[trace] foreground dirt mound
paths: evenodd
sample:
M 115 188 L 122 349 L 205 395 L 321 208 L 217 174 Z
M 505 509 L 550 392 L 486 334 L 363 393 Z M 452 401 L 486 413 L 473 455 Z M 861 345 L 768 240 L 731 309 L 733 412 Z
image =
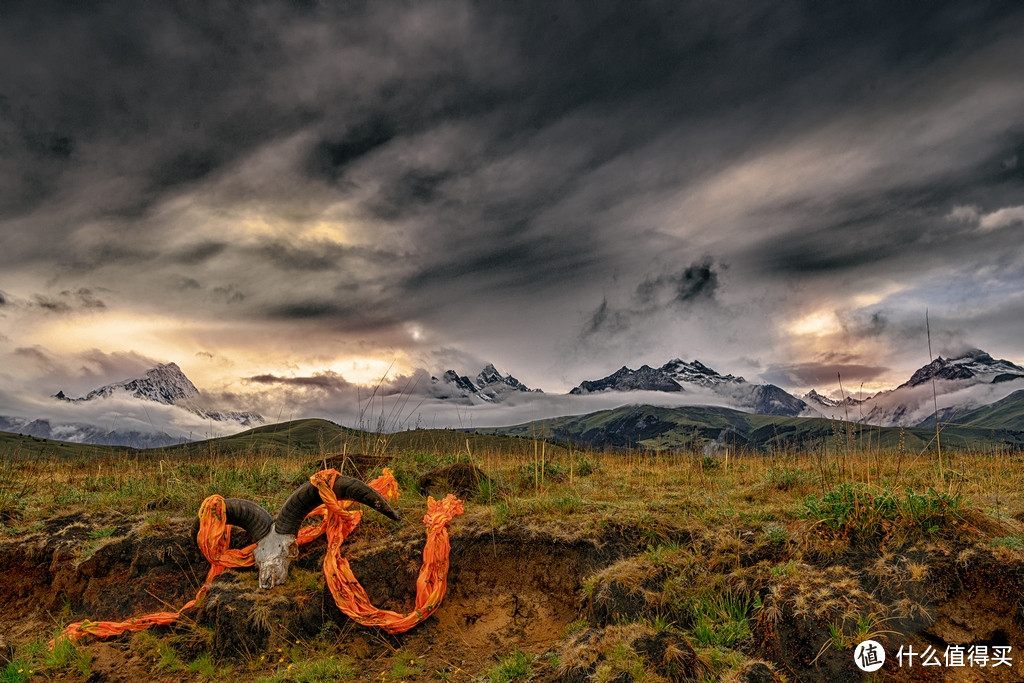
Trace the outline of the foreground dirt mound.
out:
M 269 591 L 257 589 L 257 573 L 251 569 L 229 570 L 215 581 L 205 602 L 189 613 L 186 625 L 169 628 L 172 632 L 197 625 L 211 632 L 211 648 L 218 656 L 248 660 L 335 631 L 339 647 L 366 666 L 400 649 L 437 655 L 421 654 L 426 667 L 477 670 L 497 656 L 517 649 L 538 655 L 548 651 L 580 613 L 580 580 L 608 562 L 607 551 L 592 540 L 556 538 L 536 533 L 485 528 L 481 520 L 469 517 L 452 530 L 448 595 L 436 615 L 409 633 L 396 636 L 358 626 L 340 613 L 325 587 L 319 564 L 323 555 L 323 541 L 307 546 L 291 571 L 288 583 Z M 194 596 L 208 566 L 187 535 L 192 523 L 184 519 L 157 527 L 110 515 L 53 518 L 41 531 L 0 542 L 0 627 L 20 643 L 52 632 L 56 612 L 66 620 L 120 620 L 149 612 L 174 610 Z M 354 572 L 378 607 L 401 612 L 412 610 L 424 539 L 423 529 L 410 524 L 392 534 L 376 531 L 345 545 Z M 126 652 L 129 636 L 106 640 L 104 653 Z
M 322 555 L 314 552 L 291 576 L 288 584 L 272 591 L 257 591 L 254 572 L 238 573 L 216 583 L 196 619 L 214 628 L 217 651 L 243 655 L 276 649 L 296 640 L 314 637 L 330 624 L 344 625 L 359 642 L 369 635 L 414 649 L 443 651 L 447 661 L 462 666 L 515 648 L 538 654 L 546 651 L 580 613 L 579 580 L 605 561 L 604 551 L 590 541 L 571 542 L 523 533 L 453 533 L 447 597 L 435 616 L 408 634 L 392 637 L 354 625 L 337 610 L 315 563 Z M 353 543 L 346 554 L 357 576 L 376 606 L 403 613 L 413 609 L 417 576 L 422 563 L 422 534 L 374 543 Z M 380 656 L 379 648 L 353 647 L 369 658 Z
M 155 526 L 119 515 L 59 516 L 46 522 L 40 530 L 0 543 L 0 600 L 3 604 L 3 614 L 61 611 L 97 619 L 123 618 L 137 613 L 167 609 L 170 603 L 176 606 L 193 596 L 209 567 L 194 544 L 187 541 L 186 522 Z M 245 542 L 244 534 L 239 534 L 238 543 Z
M 768 541 L 764 535 L 741 529 L 678 530 L 657 547 L 647 542 L 649 527 L 601 527 L 601 541 L 579 526 L 545 531 L 523 525 L 492 526 L 487 510 L 464 514 L 452 528 L 448 594 L 438 613 L 410 632 L 395 636 L 358 626 L 338 611 L 322 577 L 323 539 L 304 548 L 285 585 L 260 591 L 254 569 L 229 570 L 216 580 L 206 600 L 179 625 L 153 631 L 190 660 L 208 653 L 243 670 L 260 671 L 291 651 L 301 660 L 311 642 L 326 643 L 351 660 L 355 680 L 378 680 L 398 653 L 411 653 L 419 673 L 405 673 L 394 680 L 433 680 L 436 671 L 476 675 L 515 650 L 535 657 L 535 681 L 704 681 L 716 667 L 708 643 L 727 643 L 738 658 L 730 673 L 740 681 L 808 680 L 863 681 L 852 660 L 852 645 L 865 633 L 881 641 L 892 658 L 900 645 L 944 651 L 947 645 L 1011 646 L 1015 661 L 1024 649 L 1024 560 L 1018 552 L 978 542 L 927 540 L 895 549 L 865 548 L 834 556 L 796 555 L 797 543 Z M 56 623 L 86 618 L 119 620 L 149 612 L 174 610 L 193 597 L 208 567 L 188 535 L 191 519 L 154 524 L 112 513 L 52 518 L 32 531 L 0 539 L 0 653 L 52 633 Z M 376 606 L 403 613 L 412 609 L 425 534 L 417 523 L 394 527 L 368 522 L 345 544 L 345 556 Z M 181 680 L 153 675 L 160 653 L 125 636 L 89 645 L 96 680 Z M 883 680 L 1008 680 L 1004 669 L 915 669 L 886 670 Z M 236 548 L 248 540 L 241 531 L 232 535 Z
M 307 469 L 311 473 L 330 468 L 335 469 L 342 474 L 364 480 L 371 479 L 371 473 L 380 471 L 382 467 L 389 465 L 394 457 L 389 454 L 379 454 L 350 453 L 346 454 L 330 454 L 318 459 L 308 462 Z M 303 483 L 307 478 L 303 477 L 295 481 L 296 485 Z
M 482 486 L 490 484 L 491 480 L 481 469 L 469 463 L 459 462 L 448 466 L 432 470 L 421 476 L 418 482 L 420 490 L 423 494 L 430 494 L 437 496 L 453 493 L 464 499 L 472 499 L 480 490 Z

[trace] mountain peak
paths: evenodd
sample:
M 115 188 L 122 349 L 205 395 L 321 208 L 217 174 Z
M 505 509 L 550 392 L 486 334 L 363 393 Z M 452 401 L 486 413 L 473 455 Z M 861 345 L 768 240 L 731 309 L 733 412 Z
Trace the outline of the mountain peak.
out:
M 236 421 L 244 426 L 263 423 L 263 418 L 258 413 L 247 412 L 211 410 L 195 401 L 201 394 L 176 363 L 169 362 L 157 365 L 146 371 L 142 377 L 131 378 L 106 385 L 91 391 L 82 398 L 70 398 L 62 390 L 53 396 L 60 401 L 81 402 L 111 397 L 116 394 L 127 394 L 133 398 L 152 401 L 167 405 L 176 405 L 205 418 L 218 421 Z
M 72 401 L 88 401 L 99 398 L 109 397 L 119 392 L 125 392 L 135 398 L 149 400 L 168 405 L 172 405 L 181 400 L 191 399 L 199 396 L 199 391 L 185 375 L 176 363 L 172 362 L 157 365 L 146 371 L 142 377 L 131 378 L 103 386 L 91 391 L 84 397 L 76 399 L 69 398 L 62 390 L 53 396 L 59 400 Z
M 664 369 L 654 369 L 647 365 L 643 365 L 637 371 L 624 366 L 614 373 L 601 379 L 592 381 L 584 381 L 570 391 L 570 394 L 585 394 L 608 391 L 655 391 L 678 392 L 684 391 L 683 387 Z
M 833 408 L 854 406 L 858 405 L 864 401 L 847 395 L 843 400 L 838 400 L 818 393 L 814 388 L 802 397 L 806 403 L 826 408 Z
M 496 368 L 493 363 L 488 363 L 478 375 L 473 379 L 449 369 L 443 373 L 441 381 L 433 378 L 435 384 L 449 385 L 449 389 L 438 388 L 446 395 L 440 395 L 439 398 L 455 398 L 459 397 L 479 400 L 488 402 L 502 399 L 515 392 L 533 392 L 542 393 L 540 389 L 530 389 L 511 375 L 502 375 Z M 452 387 L 458 392 L 454 397 L 448 393 Z
M 661 370 L 678 382 L 687 382 L 706 387 L 712 387 L 724 384 L 735 384 L 744 383 L 745 379 L 729 374 L 724 376 L 696 359 L 691 362 L 687 362 L 677 358 L 662 366 Z
M 976 380 L 987 384 L 999 377 L 1005 381 L 1006 377 L 1020 376 L 1024 377 L 1024 368 L 1002 359 L 997 360 L 987 353 L 979 349 L 971 349 L 954 358 L 947 359 L 940 356 L 928 364 L 915 371 L 909 380 L 901 386 L 917 386 L 929 382 L 932 378 L 944 380 Z

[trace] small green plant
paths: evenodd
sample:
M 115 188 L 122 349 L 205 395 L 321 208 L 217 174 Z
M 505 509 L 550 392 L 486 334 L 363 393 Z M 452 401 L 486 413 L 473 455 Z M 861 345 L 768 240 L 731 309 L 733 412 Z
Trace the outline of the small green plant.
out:
M 850 648 L 850 641 L 843 631 L 842 624 L 834 622 L 828 625 L 830 640 L 832 646 L 838 650 L 844 650 Z
M 1010 549 L 1019 549 L 1024 547 L 1024 540 L 1018 537 L 1012 536 L 1006 537 L 999 537 L 991 539 L 990 543 L 992 546 Z
M 303 659 L 279 668 L 274 674 L 257 678 L 257 683 L 333 683 L 337 681 L 353 679 L 355 672 L 353 666 L 347 658 L 332 657 L 318 658 L 319 659 Z
M 809 495 L 803 501 L 804 511 L 807 516 L 820 522 L 837 534 L 847 535 L 862 541 L 882 535 L 885 528 L 893 523 L 912 528 L 917 528 L 927 534 L 937 534 L 962 517 L 964 503 L 962 495 L 937 492 L 932 488 L 921 495 L 906 487 L 902 495 L 893 490 L 873 491 L 861 484 L 843 483 L 820 497 Z
M 675 624 L 667 617 L 661 614 L 656 614 L 648 620 L 648 622 L 652 629 L 657 633 L 661 633 L 674 628 Z
M 171 673 L 180 671 L 186 668 L 179 658 L 177 653 L 171 645 L 149 632 L 143 631 L 136 634 L 133 638 L 133 645 L 146 657 L 153 661 L 153 671 Z
M 789 532 L 784 526 L 773 523 L 763 526 L 763 532 L 767 541 L 773 545 L 781 545 L 785 543 L 789 540 Z
M 391 672 L 391 678 L 394 680 L 403 680 L 418 675 L 423 672 L 421 663 L 417 661 L 416 657 L 405 650 L 398 650 L 393 657 Z
M 213 678 L 217 670 L 212 660 L 212 655 L 208 652 L 202 654 L 187 665 L 190 672 L 197 673 L 207 678 Z
M 770 572 L 773 576 L 792 576 L 796 575 L 798 569 L 796 561 L 791 559 L 784 563 L 771 567 Z
M 574 477 L 587 477 L 600 470 L 600 463 L 584 455 L 579 455 L 573 464 L 573 468 L 572 473 Z
M 115 527 L 101 527 L 90 530 L 88 533 L 89 538 L 96 539 L 108 538 L 113 535 L 115 531 Z
M 31 680 L 35 672 L 31 665 L 27 660 L 20 658 L 16 658 L 7 664 L 5 668 L 0 671 L 0 683 L 21 683 Z
M 516 648 L 512 652 L 500 659 L 497 665 L 490 669 L 485 675 L 485 679 L 491 683 L 509 683 L 513 681 L 519 681 L 528 680 L 532 673 L 535 658 Z
M 566 494 L 568 495 L 558 496 L 552 499 L 551 502 L 555 510 L 564 515 L 572 514 L 581 510 L 583 505 L 582 499 L 578 496 L 574 494 Z
M 569 636 L 581 631 L 589 627 L 589 622 L 584 618 L 578 618 L 568 624 L 565 629 L 565 635 Z
M 697 641 L 702 645 L 717 647 L 730 647 L 751 637 L 750 614 L 755 607 L 761 607 L 758 596 L 730 590 L 722 592 L 705 592 L 695 600 L 692 607 L 693 617 L 692 631 Z
M 721 465 L 721 460 L 717 458 L 709 456 L 704 456 L 698 459 L 699 467 L 704 470 L 717 470 Z
M 789 491 L 800 487 L 806 484 L 809 480 L 809 476 L 807 472 L 794 468 L 784 467 L 782 468 L 773 468 L 769 469 L 766 478 L 768 486 L 780 491 Z

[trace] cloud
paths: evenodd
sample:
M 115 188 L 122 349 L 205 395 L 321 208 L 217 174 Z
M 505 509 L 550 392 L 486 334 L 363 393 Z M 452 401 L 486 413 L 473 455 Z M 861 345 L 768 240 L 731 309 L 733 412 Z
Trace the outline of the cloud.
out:
M 958 205 L 953 208 L 947 216 L 947 219 L 956 222 L 975 224 L 979 221 L 981 214 L 979 207 L 971 205 Z
M 674 282 L 676 290 L 674 300 L 679 303 L 685 304 L 692 301 L 702 299 L 713 299 L 718 285 L 718 274 L 713 268 L 713 263 L 710 257 L 706 257 L 703 261 L 691 265 L 678 274 Z
M 612 335 L 629 329 L 652 317 L 668 311 L 690 311 L 694 305 L 713 302 L 719 285 L 719 267 L 709 255 L 678 271 L 647 276 L 634 290 L 628 305 L 618 308 L 611 307 L 606 296 L 601 303 L 587 318 L 580 333 L 581 340 L 600 334 Z
M 181 249 L 176 253 L 171 256 L 170 260 L 174 263 L 193 266 L 202 264 L 224 252 L 228 247 L 227 243 L 215 241 L 202 241 L 193 244 Z
M 779 385 L 793 387 L 815 387 L 826 390 L 837 384 L 840 377 L 848 390 L 855 389 L 858 382 L 869 382 L 891 371 L 889 367 L 844 363 L 809 362 L 786 365 L 770 365 L 761 376 L 767 382 Z
M 978 232 L 985 233 L 1016 225 L 1024 222 L 1024 205 L 1004 207 L 990 212 L 984 212 L 980 207 L 973 205 L 958 205 L 953 208 L 946 217 L 950 221 L 967 224 L 976 227 Z
M 342 376 L 330 371 L 316 373 L 311 376 L 287 377 L 276 376 L 271 374 L 258 375 L 247 378 L 246 381 L 257 384 L 282 385 L 296 387 L 317 389 L 325 391 L 338 391 L 352 388 L 352 384 L 345 380 Z
M 1024 205 L 1019 206 L 1006 207 L 981 216 L 978 222 L 978 227 L 980 231 L 985 232 L 991 231 L 1017 224 L 1024 223 Z
M 140 376 L 161 361 L 133 351 L 106 352 L 96 348 L 87 349 L 73 354 L 60 354 L 39 344 L 30 347 L 18 346 L 11 352 L 19 367 L 32 369 L 31 381 L 32 393 L 41 396 L 49 396 L 62 389 L 70 396 L 82 395 L 92 389 L 127 378 Z
M 814 361 L 790 357 L 786 326 L 816 310 L 844 311 L 847 300 L 895 280 L 908 293 L 838 322 L 853 342 L 895 346 L 924 307 L 941 314 L 948 329 L 974 329 L 980 315 L 964 302 L 1000 298 L 1008 307 L 1024 276 L 1004 240 L 1020 219 L 1022 131 L 1013 125 L 1024 105 L 1020 41 L 1024 12 L 1006 5 L 941 2 L 911 10 L 845 5 L 699 3 L 484 5 L 454 0 L 357 4 L 258 2 L 225 14 L 172 3 L 145 5 L 117 0 L 56 13 L 44 3 L 18 5 L 0 26 L 1 63 L 0 164 L 4 333 L 23 349 L 42 343 L 43 321 L 96 313 L 137 320 L 149 356 L 193 357 L 197 345 L 227 360 L 260 354 L 272 366 L 246 369 L 244 376 L 285 376 L 284 367 L 337 367 L 341 355 L 423 358 L 444 348 L 503 364 L 529 384 L 573 383 L 589 369 L 637 363 L 628 355 L 680 354 L 707 359 L 754 357 L 780 367 Z M 992 343 L 1012 338 L 986 304 Z M 133 344 L 111 335 L 108 352 Z M 861 365 L 882 366 L 856 349 Z
M 307 172 L 313 177 L 335 182 L 341 177 L 349 165 L 392 140 L 396 134 L 394 127 L 384 115 L 378 115 L 354 125 L 338 140 L 323 139 L 312 149 L 307 166 Z
M 37 310 L 47 313 L 58 314 L 67 314 L 75 312 L 107 309 L 107 304 L 99 298 L 93 290 L 83 287 L 73 291 L 69 290 L 62 290 L 55 297 L 39 293 L 32 295 L 32 299 L 23 304 L 25 308 Z

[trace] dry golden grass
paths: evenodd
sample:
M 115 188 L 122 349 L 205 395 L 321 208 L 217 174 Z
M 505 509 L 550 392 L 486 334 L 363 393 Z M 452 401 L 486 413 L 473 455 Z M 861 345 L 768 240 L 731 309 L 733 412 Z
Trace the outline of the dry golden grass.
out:
M 637 652 L 635 642 L 665 631 L 693 646 L 698 664 L 711 680 L 735 678 L 743 668 L 772 653 L 756 645 L 790 622 L 802 622 L 821 634 L 812 649 L 825 659 L 872 634 L 885 639 L 909 622 L 926 622 L 935 615 L 926 591 L 937 575 L 950 570 L 937 558 L 949 556 L 949 565 L 969 569 L 997 553 L 1019 563 L 1024 557 L 1024 458 L 1019 454 L 945 452 L 941 472 L 933 456 L 877 449 L 828 455 L 817 453 L 750 454 L 718 459 L 691 453 L 593 452 L 542 444 L 503 449 L 493 440 L 434 450 L 394 448 L 390 462 L 404 491 L 398 505 L 414 510 L 423 508 L 416 481 L 428 470 L 461 461 L 475 464 L 493 480 L 468 501 L 466 520 L 486 524 L 495 535 L 510 529 L 543 531 L 553 538 L 586 539 L 620 545 L 619 557 L 591 575 L 579 577 L 581 610 L 591 628 L 550 644 L 558 663 L 552 670 L 587 669 L 591 680 L 610 680 L 625 672 L 659 681 L 665 674 Z M 248 498 L 275 511 L 296 486 L 314 472 L 316 456 L 259 451 L 250 446 L 243 452 L 198 450 L 187 458 L 150 457 L 144 453 L 69 458 L 0 457 L 0 533 L 12 535 L 35 531 L 54 515 L 78 512 L 113 513 L 154 527 L 193 516 L 203 498 L 213 493 Z M 391 523 L 370 515 L 364 524 L 382 534 Z M 262 612 L 248 615 L 255 628 L 264 628 L 271 615 Z M 663 656 L 684 658 L 672 640 Z

